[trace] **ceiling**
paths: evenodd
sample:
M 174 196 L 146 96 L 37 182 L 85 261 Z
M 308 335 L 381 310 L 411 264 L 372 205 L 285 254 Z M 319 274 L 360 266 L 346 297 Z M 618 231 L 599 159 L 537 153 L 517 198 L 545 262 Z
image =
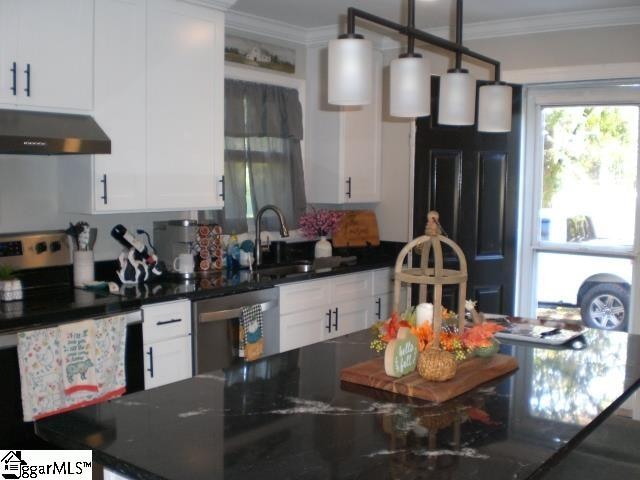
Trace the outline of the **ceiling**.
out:
M 238 0 L 231 10 L 271 19 L 304 28 L 324 27 L 338 24 L 345 15 L 348 7 L 352 6 L 393 21 L 405 23 L 406 0 Z M 566 14 L 571 12 L 624 7 L 640 6 L 640 0 L 467 0 L 464 4 L 463 14 L 464 24 L 552 14 Z M 449 26 L 455 17 L 455 0 L 416 0 L 416 25 L 420 28 L 433 28 Z

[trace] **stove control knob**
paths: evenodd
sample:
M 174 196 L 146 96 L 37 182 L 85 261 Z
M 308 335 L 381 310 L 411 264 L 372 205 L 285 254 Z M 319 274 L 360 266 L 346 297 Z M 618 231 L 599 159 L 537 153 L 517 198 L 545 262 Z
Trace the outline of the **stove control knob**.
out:
M 46 242 L 39 242 L 35 244 L 35 250 L 37 254 L 40 254 L 46 251 L 47 251 L 47 246 Z
M 54 241 L 49 244 L 49 249 L 52 253 L 55 252 L 60 251 L 62 247 L 60 241 Z

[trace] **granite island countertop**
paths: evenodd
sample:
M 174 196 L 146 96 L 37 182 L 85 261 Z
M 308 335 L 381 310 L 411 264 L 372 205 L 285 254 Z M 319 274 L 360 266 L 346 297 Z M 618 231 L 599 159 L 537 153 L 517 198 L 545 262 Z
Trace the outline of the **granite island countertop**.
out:
M 527 345 L 502 345 L 502 352 L 516 356 L 520 366 L 516 372 L 445 403 L 437 405 L 339 381 L 340 369 L 373 356 L 369 348 L 370 333 L 365 331 L 274 356 L 235 368 L 211 372 L 194 378 L 36 422 L 38 436 L 64 448 L 93 448 L 94 460 L 130 478 L 169 479 L 280 479 L 284 478 L 309 479 L 341 478 L 396 479 L 432 478 L 493 480 L 535 478 L 562 459 L 583 437 L 597 427 L 640 383 L 640 337 L 623 333 L 589 330 L 585 335 L 588 347 L 583 350 L 549 349 Z

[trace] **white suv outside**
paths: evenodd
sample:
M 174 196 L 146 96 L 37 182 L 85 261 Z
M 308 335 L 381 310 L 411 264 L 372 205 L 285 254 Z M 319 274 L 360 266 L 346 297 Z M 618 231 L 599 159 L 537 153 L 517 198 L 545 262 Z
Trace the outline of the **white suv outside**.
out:
M 632 261 L 627 259 L 592 255 L 557 253 L 538 253 L 538 266 L 537 297 L 539 305 L 568 305 L 580 307 L 582 321 L 586 326 L 610 330 L 626 330 L 628 323 L 630 290 L 632 271 Z M 543 210 L 542 215 L 542 240 L 567 244 L 566 217 L 561 221 Z M 579 245 L 591 248 L 600 246 L 611 247 L 611 241 L 594 238 L 580 241 Z

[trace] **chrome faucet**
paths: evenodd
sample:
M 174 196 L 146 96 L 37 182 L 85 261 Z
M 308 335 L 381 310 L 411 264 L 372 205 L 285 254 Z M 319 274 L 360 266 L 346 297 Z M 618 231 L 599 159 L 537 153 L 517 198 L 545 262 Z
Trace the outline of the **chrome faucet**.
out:
M 271 210 L 276 213 L 280 223 L 280 231 L 281 237 L 289 237 L 289 233 L 283 213 L 276 205 L 264 205 L 258 212 L 255 217 L 256 246 L 255 264 L 257 268 L 262 262 L 261 233 L 261 223 L 262 217 L 266 210 Z

